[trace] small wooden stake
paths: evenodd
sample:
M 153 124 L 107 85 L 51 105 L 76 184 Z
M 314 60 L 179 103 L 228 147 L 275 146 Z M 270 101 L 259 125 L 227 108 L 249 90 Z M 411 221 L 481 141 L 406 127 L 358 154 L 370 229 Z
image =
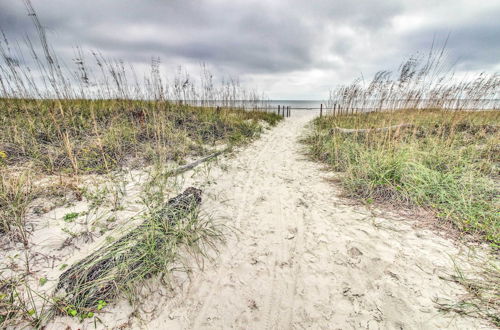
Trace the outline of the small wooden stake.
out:
M 320 119 L 322 116 L 322 112 L 323 106 L 324 105 L 320 104 Z

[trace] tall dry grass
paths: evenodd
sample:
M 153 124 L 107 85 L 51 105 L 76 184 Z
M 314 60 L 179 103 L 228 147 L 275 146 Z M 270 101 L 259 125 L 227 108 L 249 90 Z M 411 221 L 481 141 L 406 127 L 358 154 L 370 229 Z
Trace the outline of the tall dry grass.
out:
M 160 59 L 152 58 L 149 72 L 142 78 L 132 66 L 121 60 L 107 58 L 97 51 L 87 51 L 76 46 L 73 63 L 66 63 L 50 44 L 50 40 L 30 1 L 25 0 L 27 14 L 33 21 L 36 37 L 11 41 L 2 33 L 0 43 L 0 238 L 15 247 L 18 241 L 25 245 L 20 254 L 25 260 L 24 267 L 15 267 L 5 257 L 0 268 L 0 327 L 42 327 L 52 317 L 54 309 L 82 319 L 90 318 L 106 304 L 105 300 L 134 295 L 135 286 L 140 286 L 154 275 L 166 280 L 174 262 L 179 262 L 180 251 L 188 252 L 197 258 L 205 256 L 224 236 L 213 218 L 196 212 L 174 226 L 159 229 L 157 221 L 141 228 L 143 235 L 155 238 L 138 245 L 135 256 L 145 261 L 143 266 L 136 266 L 134 257 L 128 257 L 135 276 L 127 278 L 116 277 L 116 289 L 111 296 L 97 295 L 97 305 L 81 306 L 67 297 L 57 298 L 53 294 L 32 289 L 38 282 L 38 274 L 31 270 L 30 232 L 26 227 L 26 219 L 32 200 L 41 189 L 38 184 L 44 176 L 58 177 L 57 194 L 65 195 L 63 176 L 73 183 L 67 186 L 77 192 L 77 200 L 88 203 L 88 210 L 82 213 L 69 213 L 60 221 L 73 221 L 85 212 L 84 232 L 67 231 L 69 244 L 80 237 L 92 238 L 98 229 L 90 218 L 108 214 L 103 200 L 113 200 L 112 213 L 121 207 L 123 192 L 97 188 L 97 197 L 78 179 L 85 174 L 107 174 L 118 177 L 128 170 L 147 166 L 151 173 L 144 183 L 144 192 L 138 197 L 144 204 L 139 216 L 161 218 L 156 211 L 164 208 L 171 186 L 172 166 L 178 166 L 192 157 L 198 157 L 248 141 L 257 136 L 267 126 L 274 126 L 282 118 L 273 113 L 254 110 L 267 106 L 267 99 L 263 93 L 241 86 L 237 79 L 216 80 L 206 65 L 200 66 L 200 76 L 192 76 L 180 67 L 171 78 L 165 76 Z M 109 250 L 110 255 L 128 255 L 125 247 L 119 251 Z M 51 189 L 44 182 L 45 197 L 49 197 Z M 100 283 L 93 283 L 98 291 Z
M 241 143 L 259 134 L 265 124 L 274 125 L 281 119 L 276 114 L 252 110 L 266 105 L 265 95 L 255 90 L 243 88 L 236 79 L 216 80 L 206 65 L 201 65 L 200 76 L 196 78 L 180 68 L 171 80 L 164 75 L 160 59 L 152 58 L 149 72 L 141 80 L 134 67 L 120 60 L 106 58 L 97 51 L 86 51 L 79 47 L 75 48 L 73 63 L 65 63 L 50 44 L 49 38 L 30 1 L 25 0 L 27 15 L 32 19 L 36 37 L 11 42 L 4 33 L 0 41 L 0 151 L 0 170 L 7 183 L 13 180 L 7 178 L 22 169 L 30 169 L 40 173 L 80 175 L 90 173 L 105 173 L 125 167 L 141 166 L 157 163 L 173 162 L 182 163 L 187 157 L 203 156 L 221 144 L 230 145 Z M 2 231 L 12 227 L 3 218 Z
M 458 79 L 445 64 L 445 47 L 439 50 L 432 49 L 427 56 L 412 57 L 400 66 L 398 72 L 379 71 L 369 84 L 362 79 L 330 91 L 329 114 L 313 121 L 312 131 L 305 139 L 312 157 L 329 165 L 333 171 L 340 172 L 339 178 L 346 195 L 369 204 L 376 203 L 389 204 L 401 209 L 425 208 L 432 213 L 437 224 L 451 224 L 463 238 L 489 244 L 495 254 L 500 246 L 500 156 L 500 75 L 496 73 L 484 73 L 469 79 Z M 494 262 L 485 266 L 488 271 L 475 278 L 466 278 L 458 271 L 455 281 L 464 285 L 468 292 L 458 303 L 449 303 L 438 306 L 443 310 L 486 318 L 498 326 L 499 305 L 496 297 L 500 285 L 498 264 Z
M 440 221 L 448 221 L 464 232 L 478 235 L 497 247 L 500 243 L 500 227 L 498 191 L 498 174 L 500 135 L 500 113 L 489 111 L 461 112 L 445 112 L 441 110 L 401 110 L 394 112 L 379 112 L 318 118 L 315 122 L 315 132 L 307 138 L 311 152 L 314 157 L 331 165 L 333 170 L 343 172 L 341 180 L 348 195 L 368 201 L 379 201 L 397 203 L 401 206 L 420 206 L 433 210 Z M 358 131 L 344 132 L 333 129 L 337 127 L 357 129 L 394 126 L 399 124 L 407 124 L 411 126 L 383 131 Z
M 350 84 L 341 86 L 330 91 L 327 107 L 331 112 L 349 114 L 360 112 L 380 111 L 410 109 L 437 109 L 460 110 L 500 110 L 500 76 L 497 72 L 493 73 L 484 72 L 477 75 L 460 76 L 455 73 L 452 66 L 448 65 L 446 46 L 446 41 L 441 49 L 433 45 L 428 53 L 411 56 L 399 66 L 398 71 L 383 70 L 376 73 L 371 81 L 366 81 L 361 77 Z

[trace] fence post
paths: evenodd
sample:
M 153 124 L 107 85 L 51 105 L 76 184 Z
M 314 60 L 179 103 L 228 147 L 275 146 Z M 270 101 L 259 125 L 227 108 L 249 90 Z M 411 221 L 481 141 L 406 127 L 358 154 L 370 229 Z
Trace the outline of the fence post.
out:
M 282 109 L 282 116 L 285 117 L 285 107 L 283 104 Z
M 278 110 L 277 114 L 280 115 L 280 105 L 278 105 Z
M 320 104 L 320 119 L 322 116 L 323 105 L 321 104 Z

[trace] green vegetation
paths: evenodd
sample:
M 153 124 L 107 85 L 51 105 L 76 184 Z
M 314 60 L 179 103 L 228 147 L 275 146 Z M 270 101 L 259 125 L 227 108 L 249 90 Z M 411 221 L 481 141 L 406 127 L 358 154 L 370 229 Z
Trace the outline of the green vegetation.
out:
M 235 110 L 229 109 L 201 108 L 164 102 L 122 100 L 118 101 L 64 100 L 30 100 L 4 99 L 0 104 L 0 149 L 3 165 L 28 164 L 39 170 L 51 173 L 63 171 L 75 174 L 88 173 L 103 173 L 125 165 L 128 161 L 140 158 L 144 163 L 163 162 L 170 160 L 179 161 L 187 156 L 202 155 L 216 143 L 240 143 L 258 134 L 262 128 L 261 121 L 273 125 L 280 120 L 278 115 L 264 112 Z
M 499 278 L 500 270 L 498 264 L 494 260 L 482 260 L 485 258 L 478 258 L 474 255 L 475 259 L 471 262 L 475 266 L 473 271 L 466 272 L 458 267 L 455 262 L 455 268 L 456 274 L 452 276 L 450 280 L 462 285 L 467 289 L 468 293 L 462 297 L 458 302 L 441 301 L 437 301 L 438 308 L 445 312 L 455 312 L 464 315 L 486 318 L 490 320 L 496 327 L 500 327 L 500 287 Z
M 70 213 L 66 213 L 68 214 L 64 215 L 63 220 L 66 222 L 71 222 L 75 220 L 79 215 L 80 214 L 76 212 L 72 212 Z
M 340 172 L 339 179 L 347 196 L 370 203 L 375 202 L 388 203 L 402 208 L 421 207 L 433 212 L 437 221 L 451 223 L 467 238 L 489 243 L 496 252 L 500 246 L 500 178 L 499 174 L 500 158 L 500 113 L 496 111 L 452 111 L 440 109 L 418 110 L 417 109 L 347 114 L 347 111 L 316 118 L 312 124 L 312 133 L 305 139 L 312 157 L 329 165 L 332 170 Z M 436 304 L 443 311 L 485 318 L 498 326 L 500 275 L 496 257 L 492 261 L 480 264 L 476 273 L 467 276 L 457 267 L 452 280 L 463 285 L 468 293 L 456 301 Z M 376 128 L 389 128 L 383 131 Z
M 7 174 L 0 169 L 0 234 L 13 232 L 12 238 L 22 241 L 25 245 L 27 242 L 27 234 L 25 230 L 25 217 L 30 203 L 34 197 L 35 193 L 35 189 L 31 181 L 31 174 L 27 171 L 17 173 Z
M 265 125 L 274 125 L 282 118 L 272 113 L 231 109 L 203 108 L 160 101 L 104 100 L 32 100 L 4 99 L 0 104 L 0 150 L 1 154 L 0 173 L 0 232 L 5 233 L 16 227 L 23 242 L 27 243 L 27 235 L 24 229 L 24 218 L 30 202 L 34 197 L 33 177 L 30 173 L 35 171 L 50 174 L 78 175 L 92 173 L 102 174 L 121 169 L 169 162 L 182 163 L 188 156 L 200 157 L 211 152 L 218 143 L 230 146 L 243 143 L 257 136 Z M 65 222 L 72 222 L 74 217 L 64 217 Z
M 179 68 L 172 80 L 167 78 L 162 71 L 159 59 L 152 59 L 150 72 L 140 81 L 134 68 L 119 60 L 105 58 L 97 52 L 85 52 L 77 47 L 72 68 L 63 62 L 50 45 L 44 28 L 30 2 L 25 0 L 26 9 L 34 24 L 38 43 L 28 34 L 26 40 L 12 43 L 2 34 L 0 44 L 0 236 L 16 254 L 3 258 L 0 273 L 0 327 L 42 327 L 56 313 L 77 317 L 81 320 L 92 317 L 119 296 L 126 296 L 133 302 L 137 295 L 133 292 L 141 281 L 157 277 L 163 284 L 174 266 L 188 271 L 190 266 L 181 264 L 181 254 L 187 253 L 195 258 L 203 257 L 225 237 L 213 219 L 193 210 L 184 214 L 169 215 L 170 221 L 165 221 L 165 213 L 172 212 L 165 205 L 167 196 L 177 189 L 171 170 L 191 158 L 200 158 L 217 150 L 229 150 L 232 146 L 246 143 L 260 134 L 265 127 L 276 125 L 282 118 L 274 113 L 255 110 L 266 106 L 265 96 L 241 87 L 235 78 L 215 83 L 212 74 L 202 64 L 200 86 L 190 75 Z M 71 283 L 62 297 L 48 291 L 50 278 L 42 277 L 33 270 L 31 264 L 37 251 L 31 251 L 30 238 L 39 228 L 36 218 L 27 229 L 26 216 L 32 208 L 36 216 L 51 209 L 79 202 L 86 205 L 88 211 L 67 213 L 60 220 L 66 226 L 60 229 L 68 235 L 57 251 L 76 244 L 88 243 L 111 228 L 106 224 L 118 222 L 117 212 L 124 209 L 127 180 L 125 176 L 136 169 L 146 176 L 139 184 L 144 188 L 135 198 L 143 209 L 127 220 L 142 219 L 144 224 L 125 233 L 121 238 L 107 237 L 97 253 L 100 259 L 84 258 L 81 265 L 85 266 L 74 274 L 83 276 L 85 283 Z M 36 208 L 31 205 L 36 196 L 49 204 Z M 58 269 L 69 273 L 76 265 L 61 264 Z M 109 261 L 109 269 L 98 262 Z M 90 56 L 95 63 L 89 65 L 86 58 Z
M 126 296 L 133 304 L 137 300 L 135 293 L 137 287 L 146 280 L 158 275 L 162 278 L 169 275 L 171 270 L 180 266 L 179 249 L 183 249 L 192 255 L 204 255 L 210 250 L 216 247 L 216 243 L 223 239 L 221 228 L 209 218 L 199 214 L 198 206 L 201 201 L 201 190 L 189 187 L 184 193 L 166 202 L 156 194 L 151 195 L 147 202 L 148 211 L 142 215 L 143 223 L 114 242 L 107 242 L 93 254 L 86 257 L 61 274 L 57 288 L 55 311 L 64 314 L 71 310 L 73 316 L 84 316 L 102 309 L 119 295 Z
M 496 247 L 500 246 L 499 186 L 500 138 L 500 114 L 495 111 L 481 111 L 402 110 L 393 112 L 376 112 L 361 114 L 333 116 L 325 116 L 314 121 L 314 133 L 306 139 L 313 157 L 329 164 L 333 170 L 342 172 L 341 181 L 349 196 L 367 200 L 386 201 L 403 205 L 416 205 L 434 210 L 439 221 L 450 221 L 463 232 L 478 235 Z M 346 133 L 333 129 L 337 127 L 358 129 L 387 127 L 398 124 L 409 124 L 413 126 L 382 131 L 354 132 Z

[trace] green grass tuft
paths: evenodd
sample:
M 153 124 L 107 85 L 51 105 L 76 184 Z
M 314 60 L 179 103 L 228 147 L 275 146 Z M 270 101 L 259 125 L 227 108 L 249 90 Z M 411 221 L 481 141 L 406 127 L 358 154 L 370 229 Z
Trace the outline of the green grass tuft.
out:
M 500 144 L 499 113 L 492 111 L 482 111 L 471 112 L 428 110 L 408 110 L 394 112 L 372 113 L 341 116 L 328 116 L 314 120 L 314 132 L 306 139 L 313 157 L 329 164 L 335 171 L 344 172 L 341 181 L 348 195 L 355 198 L 394 202 L 404 205 L 416 205 L 434 210 L 439 221 L 450 221 L 463 232 L 478 235 L 495 247 L 500 247 L 500 221 L 499 178 L 498 174 L 500 155 L 498 148 Z M 382 132 L 354 133 L 342 133 L 330 130 L 335 127 L 350 128 L 362 128 L 385 127 L 403 123 L 413 124 L 412 128 Z

